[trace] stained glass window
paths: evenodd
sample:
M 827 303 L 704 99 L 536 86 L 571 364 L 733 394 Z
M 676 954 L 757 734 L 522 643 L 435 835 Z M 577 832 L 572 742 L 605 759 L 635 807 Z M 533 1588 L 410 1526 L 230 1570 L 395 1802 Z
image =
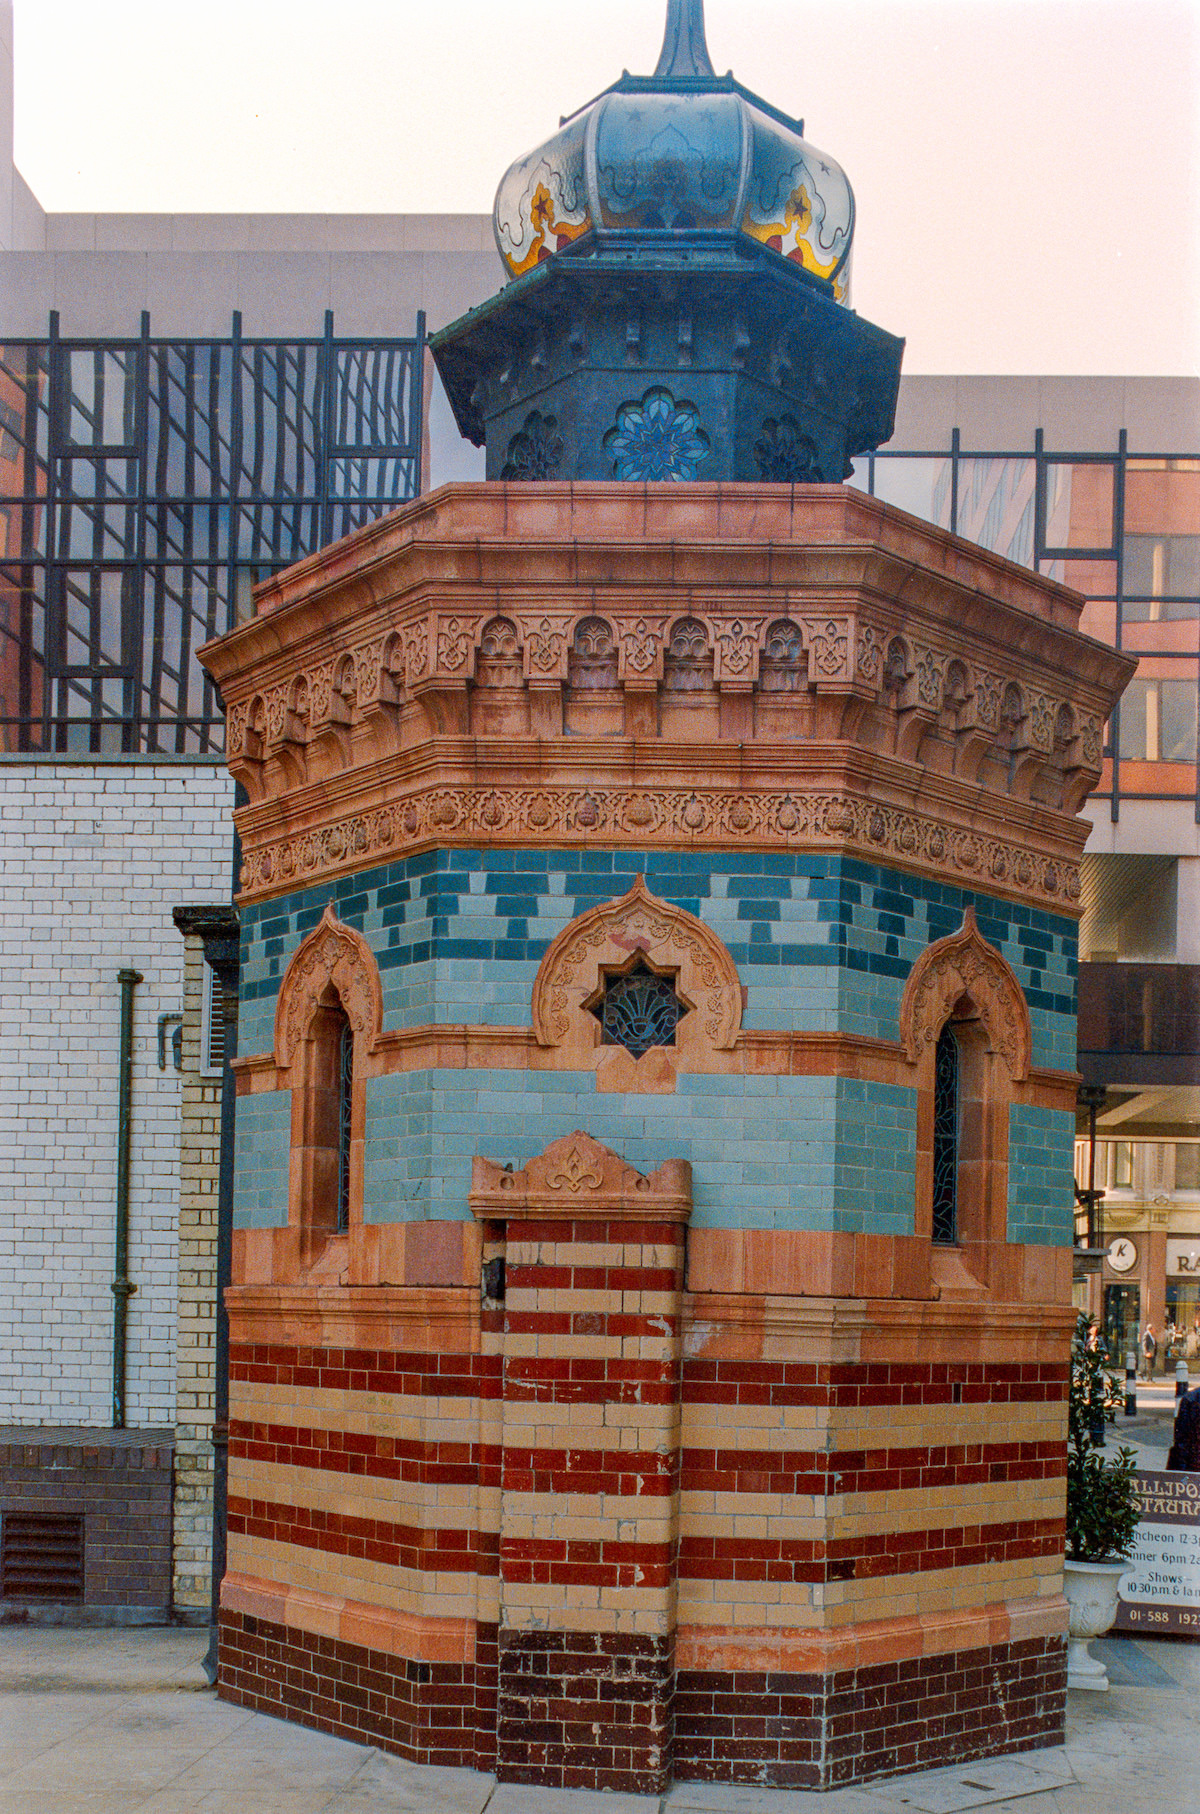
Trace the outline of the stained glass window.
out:
M 934 1090 L 933 1192 L 932 1238 L 935 1243 L 952 1244 L 957 1241 L 957 1195 L 959 1148 L 959 1047 L 948 1024 L 941 1033 L 936 1048 Z
M 654 1047 L 674 1046 L 677 1022 L 684 1011 L 684 1004 L 676 993 L 672 979 L 652 973 L 643 962 L 627 973 L 606 978 L 603 996 L 592 1010 L 602 1024 L 604 1043 L 624 1046 L 636 1059 Z

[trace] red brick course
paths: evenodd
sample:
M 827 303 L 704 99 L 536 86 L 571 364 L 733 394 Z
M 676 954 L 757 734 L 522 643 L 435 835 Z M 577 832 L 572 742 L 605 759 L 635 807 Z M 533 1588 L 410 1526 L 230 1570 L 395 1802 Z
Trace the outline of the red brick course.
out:
M 495 1575 L 498 1567 L 498 1538 L 491 1532 L 463 1529 L 425 1529 L 418 1526 L 257 1499 L 229 1495 L 227 1526 L 230 1535 L 243 1535 L 344 1556 L 361 1558 L 390 1566 L 437 1572 L 467 1572 L 478 1575 Z

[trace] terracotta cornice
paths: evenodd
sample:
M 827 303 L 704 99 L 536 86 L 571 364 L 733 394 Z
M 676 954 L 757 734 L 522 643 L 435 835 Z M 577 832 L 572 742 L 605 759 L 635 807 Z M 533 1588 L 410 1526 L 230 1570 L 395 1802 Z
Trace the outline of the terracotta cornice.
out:
M 826 486 L 577 484 L 542 483 L 535 487 L 489 482 L 447 485 L 305 559 L 256 588 L 257 621 L 354 582 L 359 598 L 395 596 L 386 575 L 399 555 L 411 556 L 429 546 L 455 551 L 465 577 L 478 582 L 486 551 L 545 546 L 556 550 L 578 584 L 592 580 L 594 559 L 628 550 L 630 540 L 665 550 L 674 575 L 693 552 L 702 575 L 712 554 L 736 545 L 741 584 L 770 583 L 794 549 L 858 544 L 870 549 L 900 545 L 918 561 L 962 586 L 1002 601 L 1013 595 L 1015 574 L 1025 609 L 1068 630 L 1076 626 L 1083 602 L 1079 595 L 851 488 Z M 222 639 L 222 647 L 253 640 L 253 622 Z
M 503 485 L 450 486 L 304 561 L 258 590 L 259 615 L 201 652 L 227 703 L 229 763 L 254 802 L 239 816 L 250 899 L 435 846 L 510 844 L 569 848 L 614 842 L 692 849 L 837 849 L 1075 912 L 1083 829 L 1073 815 L 1100 773 L 1102 726 L 1133 664 L 1078 632 L 1079 595 L 854 491 L 839 487 Z M 612 677 L 575 686 L 572 647 L 579 624 L 603 617 Z M 680 687 L 668 645 L 683 616 L 701 625 L 705 658 Z M 787 673 L 767 645 L 777 624 L 787 624 Z M 504 657 L 482 644 L 506 636 Z

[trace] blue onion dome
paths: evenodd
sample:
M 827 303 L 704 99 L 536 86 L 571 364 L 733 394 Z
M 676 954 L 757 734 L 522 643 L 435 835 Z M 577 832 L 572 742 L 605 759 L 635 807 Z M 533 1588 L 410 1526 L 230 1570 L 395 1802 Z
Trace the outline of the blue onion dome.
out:
M 497 244 L 509 276 L 516 278 L 553 257 L 619 250 L 622 242 L 682 248 L 690 241 L 713 245 L 723 239 L 779 257 L 819 281 L 838 302 L 847 303 L 854 210 L 853 190 L 839 165 L 803 139 L 803 122 L 792 119 L 713 69 L 705 41 L 702 0 L 668 0 L 667 32 L 654 76 L 622 78 L 562 125 L 551 141 L 514 163 L 499 185 L 493 214 Z

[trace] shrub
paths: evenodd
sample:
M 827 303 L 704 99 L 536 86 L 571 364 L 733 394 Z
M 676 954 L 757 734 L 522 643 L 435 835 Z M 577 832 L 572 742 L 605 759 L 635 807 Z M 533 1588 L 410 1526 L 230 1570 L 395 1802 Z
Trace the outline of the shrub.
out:
M 1104 1424 L 1113 1422 L 1123 1398 L 1122 1378 L 1111 1368 L 1104 1344 L 1095 1337 L 1095 1321 L 1080 1312 L 1072 1341 L 1069 1404 L 1066 1546 L 1068 1558 L 1078 1561 L 1098 1561 L 1125 1558 L 1130 1552 L 1141 1511 L 1134 1487 L 1135 1452 L 1122 1446 L 1111 1459 L 1093 1440 L 1093 1422 L 1102 1416 Z

